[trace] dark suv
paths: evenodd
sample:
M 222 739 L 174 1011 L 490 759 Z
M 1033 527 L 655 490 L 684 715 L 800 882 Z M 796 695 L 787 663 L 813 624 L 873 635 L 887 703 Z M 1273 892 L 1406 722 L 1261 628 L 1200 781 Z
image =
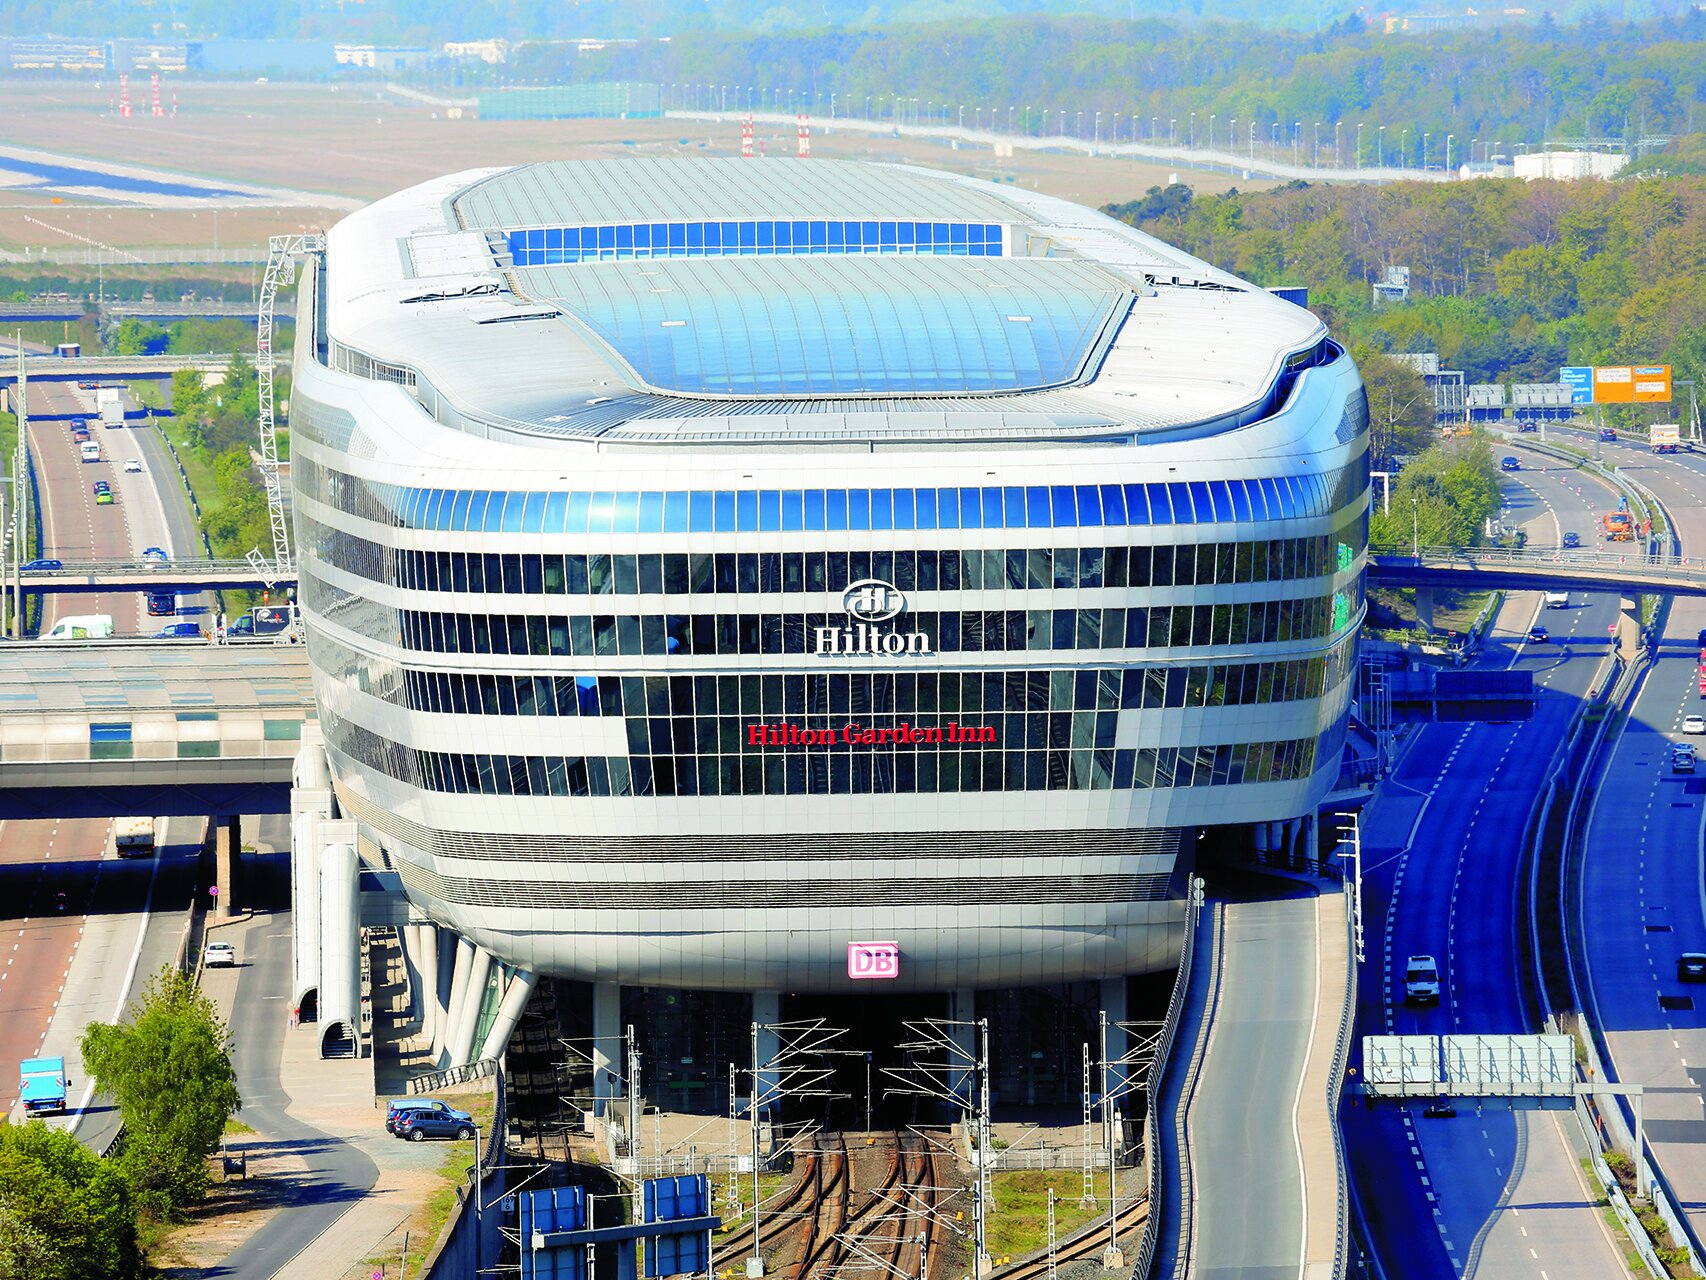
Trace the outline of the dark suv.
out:
M 396 1137 L 414 1141 L 421 1141 L 430 1136 L 470 1140 L 476 1135 L 472 1118 L 468 1113 L 456 1110 L 440 1100 L 423 1099 L 416 1102 L 392 1103 L 395 1115 L 388 1109 L 387 1128 Z

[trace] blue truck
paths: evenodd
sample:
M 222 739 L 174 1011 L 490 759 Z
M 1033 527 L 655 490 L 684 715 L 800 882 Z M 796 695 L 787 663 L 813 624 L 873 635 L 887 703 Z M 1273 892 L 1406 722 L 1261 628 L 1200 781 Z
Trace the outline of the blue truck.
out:
M 20 1067 L 21 1098 L 26 1115 L 62 1114 L 66 1111 L 67 1087 L 64 1058 L 60 1057 L 43 1057 L 23 1060 Z

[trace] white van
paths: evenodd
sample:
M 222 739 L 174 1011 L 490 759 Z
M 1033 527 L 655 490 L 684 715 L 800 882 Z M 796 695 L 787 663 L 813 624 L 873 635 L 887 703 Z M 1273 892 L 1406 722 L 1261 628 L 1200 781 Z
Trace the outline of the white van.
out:
M 84 615 L 64 617 L 58 620 L 50 630 L 37 637 L 42 641 L 63 640 L 89 640 L 110 638 L 113 634 L 113 621 L 111 615 Z
M 1568 592 L 1545 592 L 1543 600 L 1545 608 L 1552 609 L 1563 609 L 1568 608 L 1570 603 Z
M 81 461 L 86 462 L 97 462 L 101 460 L 100 446 L 95 442 L 91 440 L 81 443 Z

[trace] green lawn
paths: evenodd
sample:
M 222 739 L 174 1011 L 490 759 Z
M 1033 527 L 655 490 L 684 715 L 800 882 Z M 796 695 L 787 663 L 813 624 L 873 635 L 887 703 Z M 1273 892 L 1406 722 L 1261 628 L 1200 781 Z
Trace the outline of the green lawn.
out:
M 1047 1247 L 1047 1201 L 1050 1187 L 1055 1191 L 1056 1240 L 1064 1238 L 1093 1219 L 1107 1213 L 1108 1178 L 1104 1173 L 1095 1174 L 1096 1207 L 1081 1206 L 1082 1174 L 1078 1169 L 1000 1171 L 992 1175 L 993 1208 L 987 1226 L 987 1246 L 996 1266 Z

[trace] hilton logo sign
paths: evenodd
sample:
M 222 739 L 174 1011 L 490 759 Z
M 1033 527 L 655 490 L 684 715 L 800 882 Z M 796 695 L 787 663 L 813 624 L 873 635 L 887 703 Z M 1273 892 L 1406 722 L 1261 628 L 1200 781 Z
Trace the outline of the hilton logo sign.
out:
M 847 948 L 847 975 L 851 980 L 898 979 L 900 953 L 898 942 L 849 942 Z
M 815 628 L 815 653 L 820 656 L 877 656 L 930 655 L 932 651 L 928 635 L 922 631 L 902 632 L 882 630 L 876 625 L 899 617 L 906 609 L 906 596 L 892 584 L 876 579 L 865 579 L 850 584 L 843 593 L 842 604 L 851 624 L 845 627 L 825 626 Z

